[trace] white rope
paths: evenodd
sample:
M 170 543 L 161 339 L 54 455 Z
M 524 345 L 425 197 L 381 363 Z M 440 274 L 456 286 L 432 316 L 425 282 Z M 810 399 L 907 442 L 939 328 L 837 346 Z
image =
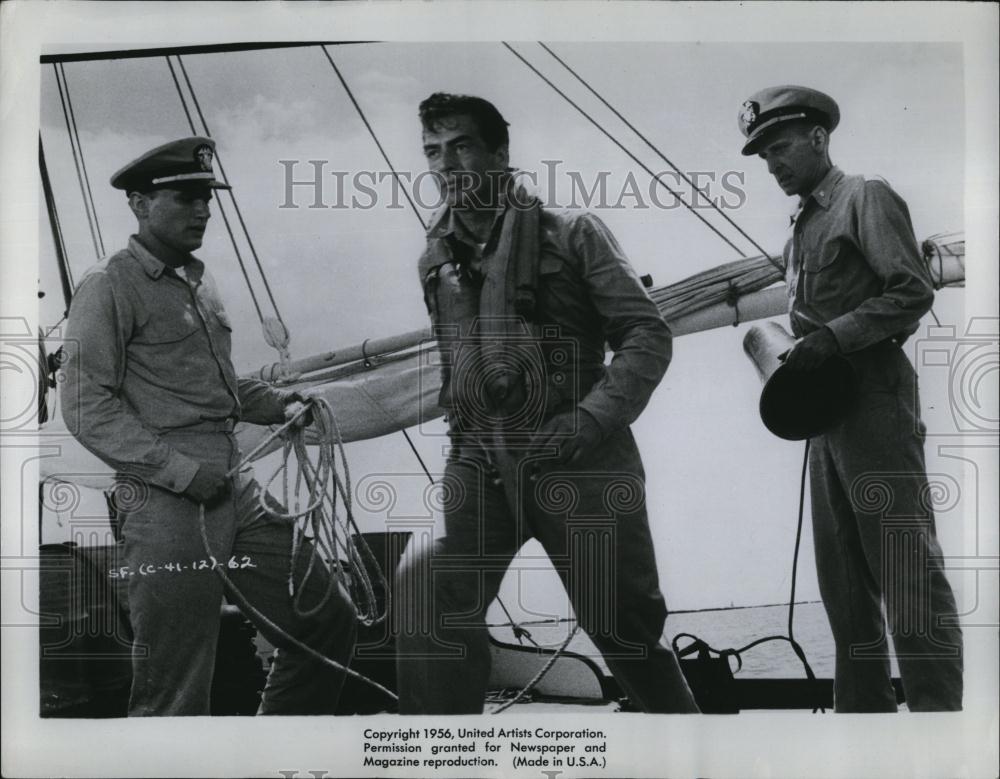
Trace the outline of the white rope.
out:
M 280 437 L 284 442 L 282 462 L 260 491 L 259 506 L 268 516 L 295 522 L 290 560 L 289 591 L 297 616 L 308 617 L 322 609 L 334 595 L 339 582 L 344 585 L 355 606 L 359 623 L 370 625 L 383 621 L 389 607 L 389 592 L 384 574 L 354 521 L 351 502 L 350 475 L 341 433 L 331 406 L 323 398 L 311 398 L 296 414 L 274 430 L 226 475 L 231 477 L 249 463 L 258 452 Z M 241 608 L 289 644 L 327 665 L 377 689 L 395 701 L 399 698 L 384 686 L 337 662 L 292 636 L 253 606 L 229 578 L 223 566 L 215 569 Z M 328 569 L 326 592 L 317 604 L 307 609 L 301 606 L 300 600 L 310 575 L 324 568 Z M 316 461 L 312 460 L 305 445 L 304 431 L 298 420 L 311 410 L 320 441 Z M 312 550 L 305 574 L 296 582 L 295 574 L 296 563 L 310 529 L 313 537 Z M 268 503 L 268 488 L 280 474 L 282 478 L 282 498 L 285 507 L 292 505 L 292 510 L 281 510 Z M 369 567 L 375 571 L 385 594 L 385 605 L 380 614 Z M 199 509 L 200 530 L 206 553 L 214 557 L 207 534 L 204 504 Z M 288 489 L 288 465 L 293 451 L 297 459 L 296 477 L 293 491 Z M 339 452 L 344 476 L 338 474 L 335 455 Z M 344 517 L 337 510 L 337 495 L 344 501 Z M 302 486 L 309 489 L 302 500 Z

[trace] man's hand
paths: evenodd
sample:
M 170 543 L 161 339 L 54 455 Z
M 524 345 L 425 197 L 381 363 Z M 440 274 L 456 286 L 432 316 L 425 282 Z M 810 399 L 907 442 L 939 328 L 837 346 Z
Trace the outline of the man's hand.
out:
M 590 458 L 603 438 L 603 434 L 597 422 L 592 415 L 583 409 L 578 408 L 573 411 L 555 415 L 541 428 L 532 441 L 532 448 L 554 447 L 559 450 L 558 461 L 563 464 L 573 466 L 580 465 Z
M 837 342 L 831 330 L 825 326 L 804 337 L 790 350 L 783 355 L 785 366 L 794 371 L 808 371 L 817 368 L 829 357 L 837 353 L 839 349 Z
M 304 412 L 297 418 L 293 427 L 300 428 L 306 428 L 314 422 L 310 402 L 308 395 L 295 391 L 287 394 L 284 410 L 286 422 L 290 421 L 304 410 Z
M 224 469 L 213 464 L 202 463 L 188 487 L 184 490 L 183 494 L 199 503 L 208 505 L 224 497 L 229 492 L 231 482 Z

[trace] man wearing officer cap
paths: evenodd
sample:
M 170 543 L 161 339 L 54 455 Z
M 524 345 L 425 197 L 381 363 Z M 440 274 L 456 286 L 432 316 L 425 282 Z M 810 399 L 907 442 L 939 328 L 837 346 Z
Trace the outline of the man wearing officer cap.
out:
M 829 137 L 841 119 L 835 100 L 816 90 L 791 85 L 762 89 L 743 103 L 737 119 L 745 140 L 742 155 L 758 154 L 785 193 L 800 199 L 784 254 L 791 326 L 799 340 L 784 360 L 790 370 L 812 370 L 833 354 L 843 355 L 854 367 L 860 388 L 857 403 L 838 424 L 811 440 L 810 467 L 813 524 L 818 581 L 836 644 L 835 707 L 840 712 L 896 711 L 882 610 L 884 601 L 908 707 L 912 710 L 960 710 L 962 702 L 962 642 L 954 597 L 944 573 L 928 492 L 916 376 L 901 346 L 933 304 L 933 289 L 923 265 L 905 202 L 883 181 L 848 175 L 830 163 Z
M 213 190 L 230 188 L 215 178 L 212 166 L 215 144 L 210 138 L 189 137 L 158 146 L 116 172 L 110 184 L 126 193 L 139 227 L 126 248 L 90 268 L 79 283 L 69 312 L 62 403 L 64 417 L 77 439 L 117 472 L 119 521 L 128 580 L 128 604 L 133 635 L 133 676 L 129 715 L 208 715 L 224 585 L 212 568 L 219 563 L 249 602 L 284 631 L 343 665 L 353 649 L 354 608 L 339 587 L 314 616 L 303 616 L 288 594 L 292 526 L 269 517 L 259 506 L 260 489 L 248 469 L 229 475 L 242 457 L 232 431 L 238 419 L 260 424 L 282 423 L 302 410 L 302 396 L 277 390 L 262 382 L 237 378 L 230 357 L 232 329 L 213 280 L 201 261 L 190 254 L 201 246 Z M 344 675 L 285 642 L 263 624 L 259 626 L 278 647 L 258 713 L 289 714 L 333 713 Z M 327 591 L 326 570 L 308 577 L 302 597 L 303 609 L 319 603 Z M 202 541 L 199 507 L 203 507 L 209 550 Z M 307 565 L 307 554 L 296 557 L 296 567 Z

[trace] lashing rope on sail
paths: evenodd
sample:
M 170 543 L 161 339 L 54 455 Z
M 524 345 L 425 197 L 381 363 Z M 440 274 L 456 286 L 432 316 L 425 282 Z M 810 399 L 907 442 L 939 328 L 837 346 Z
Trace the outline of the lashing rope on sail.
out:
M 942 233 L 933 235 L 923 241 L 921 247 L 922 257 L 931 283 L 936 291 L 946 286 L 964 286 L 965 246 L 964 233 Z M 937 326 L 941 327 L 941 323 L 932 307 L 930 312 Z
M 965 237 L 963 232 L 935 234 L 924 240 L 921 246 L 922 257 L 934 288 L 938 290 L 946 286 L 964 286 L 965 248 Z
M 331 405 L 321 398 L 311 398 L 297 414 L 274 430 L 226 474 L 230 478 L 250 463 L 256 454 L 281 437 L 283 444 L 283 460 L 260 490 L 259 503 L 260 509 L 275 520 L 294 522 L 288 579 L 289 592 L 296 615 L 305 618 L 318 614 L 342 586 L 349 594 L 361 624 L 371 626 L 384 620 L 390 606 L 390 592 L 384 573 L 354 520 L 351 499 L 350 475 L 339 427 Z M 256 608 L 230 579 L 222 565 L 214 568 L 240 608 L 288 644 L 331 667 L 371 686 L 396 701 L 397 696 L 382 685 L 330 658 L 291 635 Z M 326 570 L 326 590 L 316 603 L 305 607 L 302 601 L 310 578 Z M 311 412 L 319 441 L 316 458 L 312 459 L 306 445 L 300 418 Z M 199 507 L 199 526 L 204 547 L 210 558 L 215 558 L 207 532 L 205 506 Z M 282 480 L 283 507 L 271 498 L 268 488 L 280 476 Z M 296 460 L 294 486 L 289 490 L 289 474 L 293 453 Z M 310 549 L 302 576 L 298 576 L 303 550 Z M 344 502 L 343 517 L 337 509 L 338 495 Z M 384 593 L 384 602 L 380 609 L 376 589 Z M 338 473 L 337 454 L 340 454 L 343 476 Z

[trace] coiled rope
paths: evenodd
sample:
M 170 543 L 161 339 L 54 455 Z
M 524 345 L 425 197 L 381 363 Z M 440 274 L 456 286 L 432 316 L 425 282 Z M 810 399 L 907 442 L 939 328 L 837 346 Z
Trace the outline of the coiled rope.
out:
M 331 406 L 326 400 L 318 397 L 309 399 L 297 413 L 273 431 L 226 474 L 230 478 L 251 462 L 255 455 L 280 437 L 283 441 L 283 460 L 260 490 L 259 505 L 269 516 L 294 523 L 288 582 L 289 593 L 297 617 L 309 617 L 320 611 L 335 594 L 338 584 L 342 584 L 350 596 L 362 625 L 373 625 L 384 620 L 389 607 L 389 589 L 383 572 L 356 524 L 352 512 L 350 478 L 341 433 Z M 398 697 L 384 686 L 330 658 L 291 635 L 256 608 L 230 579 L 223 566 L 216 566 L 216 570 L 228 591 L 244 613 L 292 646 L 324 664 L 373 687 L 395 701 Z M 309 578 L 327 573 L 327 584 L 323 596 L 315 605 L 305 608 L 301 601 Z M 311 412 L 319 441 L 315 462 L 305 445 L 304 430 L 299 420 Z M 215 559 L 207 533 L 204 504 L 199 506 L 200 531 L 206 554 Z M 311 535 L 313 540 L 305 572 L 300 578 L 296 578 L 297 563 L 309 544 L 305 540 Z M 268 488 L 281 476 L 283 509 L 270 498 Z M 289 491 L 289 467 L 292 453 L 296 458 L 294 486 Z M 376 583 L 385 594 L 384 608 L 379 609 L 376 594 Z M 337 510 L 338 494 L 344 505 L 343 517 Z M 338 472 L 336 455 L 340 453 L 343 475 Z

